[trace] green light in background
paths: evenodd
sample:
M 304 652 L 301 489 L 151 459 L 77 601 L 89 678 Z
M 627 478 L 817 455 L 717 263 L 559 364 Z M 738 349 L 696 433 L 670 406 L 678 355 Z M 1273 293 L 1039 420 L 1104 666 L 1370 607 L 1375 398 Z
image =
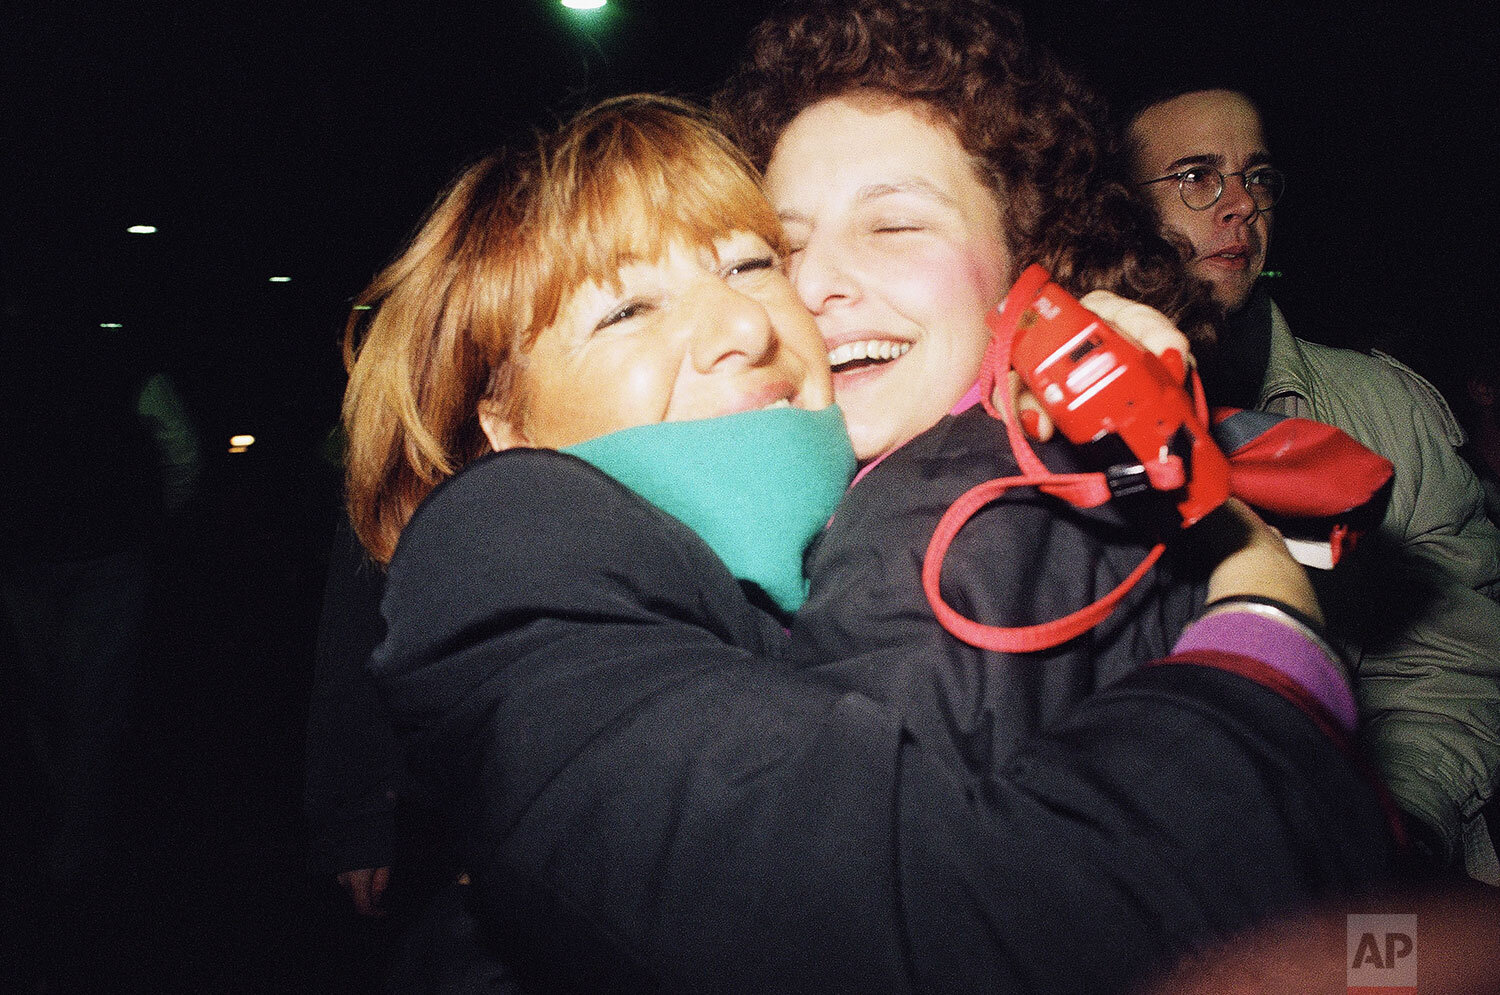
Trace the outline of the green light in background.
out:
M 571 10 L 590 11 L 597 10 L 603 8 L 606 4 L 606 0 L 561 0 L 562 6 Z
M 272 276 L 268 278 L 269 282 L 276 283 L 290 283 L 292 279 L 290 276 Z
M 116 322 L 102 322 L 99 327 L 103 329 L 120 329 L 124 327 L 122 323 Z
M 126 229 L 128 233 L 135 234 L 154 234 L 158 232 L 157 226 L 146 224 L 138 224 L 130 226 Z
M 1265 278 L 1278 278 L 1284 275 L 1283 271 L 1275 270 L 1264 270 L 1260 272 L 1259 276 Z

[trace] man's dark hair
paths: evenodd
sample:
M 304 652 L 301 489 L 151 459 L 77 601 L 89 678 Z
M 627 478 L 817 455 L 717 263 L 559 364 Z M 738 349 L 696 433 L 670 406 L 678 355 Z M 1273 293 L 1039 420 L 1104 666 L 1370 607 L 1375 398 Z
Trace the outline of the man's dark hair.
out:
M 1132 126 L 1145 111 L 1185 95 L 1207 91 L 1226 91 L 1236 93 L 1248 100 L 1262 118 L 1263 133 L 1265 128 L 1261 101 L 1243 78 L 1220 72 L 1178 76 L 1168 80 L 1156 79 L 1134 90 L 1120 105 L 1121 109 L 1113 118 L 1117 149 L 1120 156 L 1118 175 L 1127 176 L 1132 175 L 1140 150 L 1132 134 Z

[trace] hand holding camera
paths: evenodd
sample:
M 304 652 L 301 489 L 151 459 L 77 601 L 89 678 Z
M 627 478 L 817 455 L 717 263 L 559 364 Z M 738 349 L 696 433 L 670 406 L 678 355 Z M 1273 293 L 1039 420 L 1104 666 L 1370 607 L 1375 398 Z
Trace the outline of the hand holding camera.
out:
M 1185 339 L 1153 310 L 1111 295 L 1089 295 L 1105 309 L 1145 332 L 1169 357 L 1161 360 L 1056 285 L 1039 266 L 1029 267 L 989 319 L 996 336 L 997 362 L 1011 366 L 1050 420 L 1075 444 L 1095 446 L 1100 452 L 1111 494 L 1118 498 L 1151 490 L 1172 493 L 1183 527 L 1193 524 L 1222 503 L 1229 494 L 1228 463 L 1208 432 L 1206 404 L 1183 389 Z M 1031 473 L 1029 445 L 1013 434 L 1018 462 Z M 1110 436 L 1125 446 L 1110 452 L 1104 444 Z

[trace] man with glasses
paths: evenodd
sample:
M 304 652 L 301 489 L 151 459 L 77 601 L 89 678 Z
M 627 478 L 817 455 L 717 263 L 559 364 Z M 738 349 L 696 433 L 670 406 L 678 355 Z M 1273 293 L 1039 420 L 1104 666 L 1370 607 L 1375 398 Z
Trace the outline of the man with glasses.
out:
M 1339 427 L 1396 465 L 1391 495 L 1383 521 L 1366 538 L 1347 569 L 1314 575 L 1331 622 L 1343 639 L 1353 671 L 1367 748 L 1383 774 L 1419 846 L 1443 866 L 1463 866 L 1473 877 L 1500 885 L 1500 870 L 1481 809 L 1493 798 L 1500 773 L 1500 604 L 1500 536 L 1485 516 L 1479 482 L 1455 450 L 1464 436 L 1439 392 L 1390 356 L 1332 348 L 1293 337 L 1280 310 L 1257 282 L 1269 248 L 1275 206 L 1286 186 L 1283 174 L 1272 166 L 1259 111 L 1245 95 L 1225 88 L 1178 91 L 1147 104 L 1129 119 L 1125 143 L 1134 180 L 1155 204 L 1166 232 L 1189 258 L 1191 271 L 1209 282 L 1227 317 L 1220 341 L 1200 357 L 1212 401 L 1319 420 Z
M 1165 226 L 1188 241 L 1192 250 L 1189 269 L 1213 285 L 1215 297 L 1228 313 L 1245 307 L 1265 261 L 1272 228 L 1271 208 L 1284 189 L 1284 176 L 1271 165 L 1257 110 L 1244 95 L 1223 89 L 1185 93 L 1143 108 L 1133 119 L 1128 132 L 1137 180 L 1154 200 Z

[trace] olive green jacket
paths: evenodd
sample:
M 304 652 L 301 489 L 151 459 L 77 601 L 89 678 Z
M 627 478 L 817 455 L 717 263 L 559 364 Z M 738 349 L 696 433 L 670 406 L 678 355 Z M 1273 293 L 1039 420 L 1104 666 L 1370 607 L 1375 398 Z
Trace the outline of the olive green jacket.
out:
M 1327 347 L 1293 337 L 1279 308 L 1259 291 L 1246 318 L 1270 321 L 1270 356 L 1257 408 L 1330 423 L 1393 462 L 1395 470 L 1388 507 L 1378 528 L 1366 537 L 1347 566 L 1317 579 L 1331 625 L 1350 655 L 1366 746 L 1399 805 L 1438 833 L 1446 860 L 1463 859 L 1471 875 L 1500 885 L 1500 872 L 1479 809 L 1494 794 L 1500 774 L 1500 569 L 1500 535 L 1485 514 L 1482 489 L 1472 470 L 1456 452 L 1465 436 L 1439 391 L 1392 357 Z

